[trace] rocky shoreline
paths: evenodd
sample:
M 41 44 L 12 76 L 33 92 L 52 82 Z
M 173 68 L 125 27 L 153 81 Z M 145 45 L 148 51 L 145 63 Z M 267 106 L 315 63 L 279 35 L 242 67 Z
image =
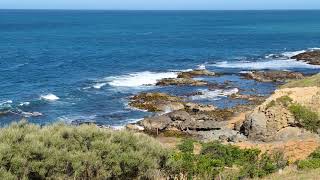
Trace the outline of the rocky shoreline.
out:
M 291 105 L 300 104 L 309 108 L 316 112 L 320 112 L 320 86 L 303 87 L 278 89 L 269 97 L 266 97 L 255 94 L 241 94 L 241 92 L 234 93 L 229 95 L 229 99 L 238 99 L 247 100 L 246 104 L 236 106 L 232 108 L 227 108 L 221 109 L 212 105 L 191 102 L 185 98 L 157 92 L 139 94 L 131 98 L 129 104 L 133 107 L 149 111 L 154 113 L 153 115 L 133 124 L 129 124 L 125 127 L 130 130 L 146 132 L 147 133 L 159 134 L 169 132 L 181 133 L 206 141 L 218 140 L 218 141 L 238 144 L 240 146 L 246 144 L 257 144 L 261 145 L 266 143 L 270 146 L 276 147 L 277 142 L 287 143 L 292 141 L 302 143 L 301 140 L 308 139 L 317 144 L 319 141 L 320 128 L 314 131 L 306 130 L 290 109 Z M 297 72 L 281 71 L 252 71 L 239 74 L 244 78 L 260 82 L 276 83 L 280 85 L 292 80 L 302 80 L 307 77 L 301 73 Z M 177 86 L 177 88 L 182 85 L 211 87 L 208 82 L 195 80 L 192 78 L 196 77 L 215 76 L 215 72 L 210 72 L 206 70 L 196 70 L 194 71 L 180 73 L 177 78 L 165 79 L 159 81 L 157 85 L 164 85 Z M 312 60 L 313 65 L 319 54 L 318 52 L 302 53 L 297 60 L 303 59 L 311 63 L 306 57 Z M 221 83 L 215 86 L 223 86 Z

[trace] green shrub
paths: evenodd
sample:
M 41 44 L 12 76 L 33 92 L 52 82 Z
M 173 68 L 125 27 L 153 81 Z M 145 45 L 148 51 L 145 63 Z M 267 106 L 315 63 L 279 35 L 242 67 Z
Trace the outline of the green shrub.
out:
M 0 178 L 3 179 L 115 179 L 140 178 L 150 178 L 165 166 L 169 154 L 154 139 L 142 134 L 135 134 L 124 131 L 117 132 L 86 125 L 75 127 L 58 124 L 42 127 L 22 122 L 9 125 L 9 127 L 0 129 Z
M 193 141 L 184 141 L 180 146 L 180 151 L 171 155 L 171 167 L 175 167 L 175 172 L 171 173 L 178 175 L 182 172 L 184 174 L 190 179 L 194 177 L 201 179 L 213 179 L 219 175 L 235 178 L 257 177 L 261 177 L 274 172 L 279 169 L 284 167 L 288 164 L 282 153 L 265 154 L 261 154 L 260 150 L 254 149 L 241 149 L 238 147 L 230 145 L 224 145 L 217 142 L 203 143 L 200 154 L 193 154 Z M 223 173 L 226 169 L 228 173 Z
M 309 159 L 299 161 L 298 164 L 298 168 L 303 169 L 315 169 L 320 168 L 320 149 L 318 149 L 314 151 L 308 158 Z
M 293 102 L 292 98 L 290 98 L 290 97 L 286 95 L 287 96 L 283 96 L 276 99 L 276 102 L 280 103 L 285 106 L 287 107 L 288 106 Z
M 290 112 L 294 115 L 296 121 L 303 127 L 308 130 L 315 132 L 320 128 L 320 123 L 319 116 L 317 113 L 310 110 L 308 108 L 298 104 L 294 104 L 289 107 Z

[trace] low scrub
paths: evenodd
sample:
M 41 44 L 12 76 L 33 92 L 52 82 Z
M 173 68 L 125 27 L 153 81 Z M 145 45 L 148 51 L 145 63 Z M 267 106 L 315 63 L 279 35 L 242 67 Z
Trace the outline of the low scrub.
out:
M 320 129 L 320 121 L 319 116 L 317 113 L 310 110 L 306 107 L 299 104 L 293 104 L 289 106 L 289 109 L 294 116 L 297 123 L 306 129 L 311 131 L 316 132 Z
M 159 170 L 164 169 L 168 155 L 164 148 L 152 138 L 142 134 L 135 134 L 124 131 L 117 132 L 86 125 L 75 127 L 59 124 L 41 127 L 24 122 L 20 122 L 9 126 L 0 130 L 0 179 L 126 179 L 130 176 L 130 179 L 152 179 L 152 177 L 159 174 Z
M 298 168 L 301 169 L 316 169 L 320 168 L 320 149 L 317 149 L 316 151 L 311 154 L 308 158 L 309 159 L 299 161 L 298 164 Z
M 261 154 L 260 150 L 254 149 L 241 149 L 238 147 L 230 145 L 225 145 L 215 142 L 207 143 L 203 143 L 201 152 L 198 154 L 194 154 L 194 142 L 191 140 L 185 140 L 179 147 L 180 151 L 173 154 L 171 158 L 171 162 L 170 167 L 175 171 L 170 174 L 179 176 L 182 172 L 186 177 L 188 179 L 213 179 L 217 177 L 224 179 L 232 179 L 261 177 L 274 172 L 281 168 L 285 167 L 287 165 L 287 161 L 284 157 L 282 153 L 276 152 L 271 154 L 265 153 Z
M 115 131 L 97 128 L 96 126 L 84 125 L 75 127 L 62 124 L 56 124 L 42 127 L 24 122 L 18 122 L 0 130 L 0 179 L 120 179 L 157 179 L 161 178 L 168 179 L 212 179 L 219 176 L 225 179 L 230 179 L 248 177 L 262 177 L 284 167 L 287 163 L 281 153 L 263 154 L 257 149 L 241 149 L 235 146 L 229 145 L 224 145 L 215 142 L 203 143 L 196 142 L 201 148 L 196 151 L 194 147 L 195 141 L 191 140 L 185 140 L 178 146 L 178 150 L 168 150 L 164 148 L 155 140 L 147 135 L 134 133 L 125 131 Z

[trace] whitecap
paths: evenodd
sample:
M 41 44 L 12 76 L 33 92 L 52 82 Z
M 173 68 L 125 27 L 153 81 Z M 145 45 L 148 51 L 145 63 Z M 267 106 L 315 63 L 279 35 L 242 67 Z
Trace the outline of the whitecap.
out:
M 258 61 L 249 62 L 239 61 L 227 61 L 219 62 L 215 64 L 211 64 L 210 66 L 212 66 L 222 68 L 233 68 L 237 69 L 256 70 L 270 69 L 273 70 L 292 69 L 302 68 L 309 69 L 319 69 L 320 67 L 320 66 L 312 65 L 306 63 L 302 61 L 297 61 L 293 59 L 288 59 L 284 60 L 278 60 Z
M 97 89 L 101 89 L 103 87 L 107 85 L 107 83 L 97 83 L 93 85 L 93 88 Z
M 39 96 L 41 97 L 40 98 L 40 99 L 48 101 L 55 101 L 61 99 L 59 97 L 51 93 L 48 94 Z
M 123 124 L 125 124 L 125 125 L 112 125 L 111 128 L 117 130 L 121 130 L 125 128 L 125 126 L 126 125 L 132 123 L 136 123 L 142 120 L 143 120 L 143 118 L 140 118 L 136 119 L 128 119 L 123 121 Z M 137 125 L 138 128 L 141 128 L 141 130 L 145 129 L 141 126 L 139 126 Z
M 282 55 L 286 57 L 290 58 L 299 54 L 306 52 L 308 50 L 301 50 L 297 51 L 291 51 L 285 52 L 280 55 Z
M 3 100 L 5 101 L 0 101 L 0 106 L 11 104 L 14 102 L 11 100 Z
M 30 104 L 30 102 L 22 102 L 18 105 L 21 106 L 29 106 Z
M 177 73 L 175 72 L 159 72 L 161 73 L 145 71 L 143 72 L 133 73 L 131 74 L 119 76 L 113 76 L 105 78 L 109 85 L 116 87 L 136 87 L 147 86 L 151 86 L 156 84 L 158 80 L 160 80 L 164 78 L 175 78 L 177 77 Z
M 206 70 L 206 66 L 207 65 L 201 64 L 197 66 L 197 70 Z
M 231 89 L 226 89 L 208 90 L 203 90 L 199 91 L 202 93 L 200 95 L 196 95 L 191 97 L 190 96 L 191 100 L 200 100 L 207 99 L 214 100 L 218 100 L 222 97 L 226 97 L 239 92 L 239 90 L 238 88 L 235 88 Z

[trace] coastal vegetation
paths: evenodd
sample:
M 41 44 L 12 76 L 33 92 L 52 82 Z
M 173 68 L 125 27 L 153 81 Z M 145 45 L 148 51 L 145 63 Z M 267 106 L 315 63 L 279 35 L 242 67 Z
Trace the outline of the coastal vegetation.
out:
M 18 123 L 14 123 L 0 130 L 0 179 L 128 179 L 155 179 L 155 177 L 196 179 L 207 178 L 213 178 L 217 176 L 248 177 L 261 177 L 274 172 L 285 166 L 287 162 L 280 153 L 271 154 L 263 153 L 256 149 L 241 149 L 235 146 L 229 145 L 224 145 L 217 142 L 201 143 L 187 139 L 180 144 L 177 149 L 171 149 L 165 148 L 153 138 L 143 134 L 124 131 L 115 131 L 107 129 L 103 129 L 92 125 L 70 126 L 63 124 L 56 124 L 44 126 L 43 127 L 22 121 Z M 197 143 L 202 147 L 197 153 L 194 148 Z

